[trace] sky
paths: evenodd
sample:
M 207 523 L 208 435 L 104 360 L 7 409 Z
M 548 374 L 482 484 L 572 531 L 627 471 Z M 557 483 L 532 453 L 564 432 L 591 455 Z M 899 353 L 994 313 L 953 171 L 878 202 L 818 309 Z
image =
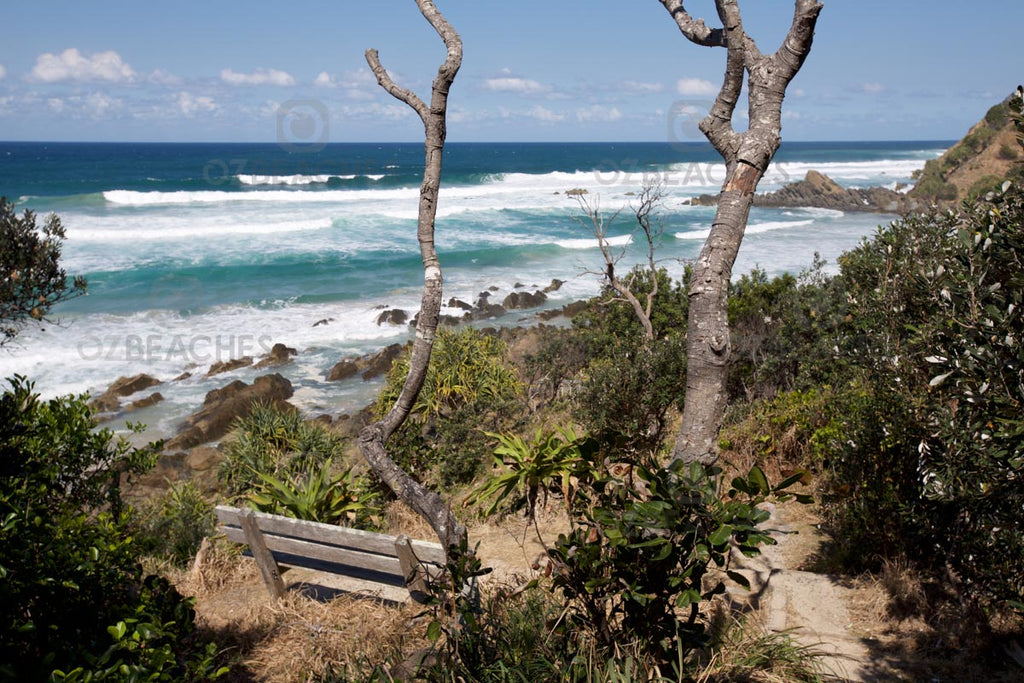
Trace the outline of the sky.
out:
M 34 0 L 9 3 L 4 10 L 4 37 L 0 45 L 0 140 L 339 142 L 420 141 L 423 129 L 412 111 L 377 87 L 362 54 L 374 47 L 394 79 L 428 100 L 431 80 L 444 56 L 443 45 L 411 0 L 178 1 L 173 2 Z M 681 141 L 701 139 L 695 125 L 711 103 L 724 73 L 725 50 L 699 47 L 687 42 L 658 0 L 435 0 L 464 39 L 464 61 L 449 99 L 449 141 Z M 994 104 L 1023 82 L 1024 4 L 1018 0 L 990 0 L 981 12 L 954 0 L 825 0 L 811 55 L 791 85 L 785 102 L 783 137 L 790 140 L 957 140 Z M 777 50 L 792 18 L 793 0 L 742 0 L 745 27 L 765 53 Z M 686 9 L 714 24 L 713 0 L 691 0 Z

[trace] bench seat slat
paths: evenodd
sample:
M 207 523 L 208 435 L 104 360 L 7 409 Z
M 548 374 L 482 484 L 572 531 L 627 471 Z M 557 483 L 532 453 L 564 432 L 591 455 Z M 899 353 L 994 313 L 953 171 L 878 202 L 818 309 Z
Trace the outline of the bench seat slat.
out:
M 385 556 L 397 557 L 394 543 L 397 537 L 344 527 L 282 517 L 259 512 L 253 512 L 259 527 L 267 535 L 287 536 L 298 539 L 304 539 L 327 545 L 353 549 Z M 411 540 L 412 549 L 419 561 L 443 565 L 446 561 L 443 547 L 437 543 L 415 540 Z M 246 511 L 226 506 L 217 506 L 216 514 L 221 526 L 240 527 L 242 514 Z
M 304 541 L 294 538 L 264 533 L 263 538 L 267 547 L 279 561 L 296 566 L 306 566 L 299 563 L 302 558 L 309 558 L 332 564 L 349 566 L 403 578 L 398 558 L 370 553 L 366 553 Z M 223 531 L 229 540 L 240 543 L 246 543 L 245 535 L 239 527 L 223 527 Z M 280 557 L 282 553 L 291 556 L 286 560 Z

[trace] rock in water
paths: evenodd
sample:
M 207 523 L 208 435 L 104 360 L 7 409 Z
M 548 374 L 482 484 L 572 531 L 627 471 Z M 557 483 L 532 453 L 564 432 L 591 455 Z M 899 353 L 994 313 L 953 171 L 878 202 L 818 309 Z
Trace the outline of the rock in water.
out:
M 238 379 L 224 387 L 208 392 L 202 408 L 185 420 L 179 433 L 165 444 L 165 451 L 181 451 L 219 438 L 229 432 L 236 418 L 248 415 L 252 410 L 254 403 L 270 403 L 284 409 L 290 407 L 286 400 L 294 394 L 290 381 L 277 373 L 256 378 L 250 386 Z
M 111 384 L 106 391 L 89 402 L 89 407 L 96 412 L 112 412 L 120 409 L 120 398 L 131 395 L 162 383 L 160 380 L 146 374 L 139 374 L 131 377 L 120 377 Z
M 262 359 L 253 366 L 256 368 L 274 367 L 286 364 L 291 361 L 291 356 L 297 355 L 297 350 L 276 342 L 266 357 Z

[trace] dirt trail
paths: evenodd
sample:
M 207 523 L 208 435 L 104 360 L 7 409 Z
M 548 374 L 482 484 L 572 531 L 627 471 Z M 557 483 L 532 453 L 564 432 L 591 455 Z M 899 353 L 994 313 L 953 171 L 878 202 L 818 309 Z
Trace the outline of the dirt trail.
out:
M 857 682 L 878 680 L 868 671 L 872 670 L 869 651 L 856 631 L 848 607 L 854 601 L 854 590 L 842 584 L 838 577 L 799 570 L 821 549 L 824 538 L 814 524 L 816 519 L 799 505 L 791 505 L 773 506 L 771 520 L 765 525 L 774 530 L 778 544 L 764 548 L 761 558 L 745 561 L 746 568 L 756 573 L 764 592 L 760 603 L 768 629 L 778 632 L 788 631 L 802 644 L 812 647 L 822 653 L 824 667 L 842 680 Z

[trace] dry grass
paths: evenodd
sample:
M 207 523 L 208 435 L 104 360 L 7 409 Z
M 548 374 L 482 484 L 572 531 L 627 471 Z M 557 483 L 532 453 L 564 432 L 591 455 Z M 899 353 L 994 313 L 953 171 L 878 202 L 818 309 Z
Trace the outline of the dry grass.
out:
M 402 654 L 426 646 L 422 636 L 425 627 L 413 622 L 421 608 L 389 605 L 357 595 L 342 594 L 328 601 L 292 589 L 280 600 L 273 601 L 264 587 L 254 562 L 249 558 L 240 556 L 231 543 L 214 542 L 199 568 L 180 571 L 173 577 L 180 591 L 196 598 L 197 625 L 208 632 L 236 660 L 229 681 L 265 681 L 269 683 L 296 683 L 318 679 L 333 674 L 365 672 L 377 666 L 385 667 L 402 659 Z

